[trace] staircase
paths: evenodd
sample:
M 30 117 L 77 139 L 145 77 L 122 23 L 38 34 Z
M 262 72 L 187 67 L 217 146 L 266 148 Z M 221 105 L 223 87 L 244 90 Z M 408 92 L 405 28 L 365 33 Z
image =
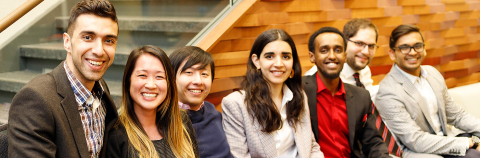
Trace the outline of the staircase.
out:
M 129 54 L 133 49 L 145 45 L 155 45 L 162 49 L 168 54 L 185 45 L 200 31 L 221 11 L 229 4 L 229 0 L 109 0 L 116 8 L 120 31 L 116 51 L 115 58 L 113 63 L 104 76 L 117 107 L 119 107 L 121 102 L 121 88 L 124 68 Z M 63 47 L 62 33 L 65 32 L 68 24 L 68 15 L 57 14 L 47 18 L 51 18 L 52 25 L 42 25 L 47 30 L 54 29 L 53 33 L 41 39 L 37 39 L 38 43 L 27 44 L 18 46 L 17 52 L 0 51 L 0 55 L 5 56 L 14 56 L 13 59 L 19 58 L 17 63 L 21 66 L 12 66 L 11 71 L 3 69 L 0 74 L 0 103 L 11 102 L 15 93 L 19 91 L 22 87 L 35 77 L 51 71 L 60 63 L 66 59 L 66 52 Z M 66 7 L 69 13 L 70 8 L 78 1 L 66 0 L 62 6 L 64 14 Z M 29 36 L 23 35 L 18 38 L 24 38 Z M 17 44 L 23 40 L 17 39 Z M 60 8 L 55 12 L 62 12 Z M 37 32 L 30 30 L 30 34 Z M 25 41 L 32 41 L 32 39 L 25 39 Z

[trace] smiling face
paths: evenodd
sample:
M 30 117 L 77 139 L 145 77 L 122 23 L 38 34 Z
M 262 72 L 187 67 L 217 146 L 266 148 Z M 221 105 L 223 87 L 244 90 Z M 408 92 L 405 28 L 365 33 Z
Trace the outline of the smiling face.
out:
M 115 54 L 118 31 L 118 26 L 116 22 L 109 18 L 106 18 L 90 14 L 81 14 L 76 20 L 74 29 L 71 35 L 64 33 L 63 37 L 64 39 L 64 47 L 68 53 L 66 61 L 69 68 L 74 74 L 84 85 L 93 87 L 94 82 L 102 78 L 108 68 L 113 62 Z
M 292 49 L 288 43 L 284 41 L 277 40 L 269 43 L 265 46 L 259 56 L 252 54 L 252 60 L 257 69 L 261 71 L 263 76 L 266 80 L 271 86 L 283 85 L 283 84 L 291 74 L 293 65 Z
M 309 52 L 310 61 L 317 66 L 318 70 L 324 78 L 330 79 L 334 79 L 338 78 L 341 71 L 343 67 L 345 61 L 344 44 L 342 36 L 335 33 L 327 32 L 319 35 L 315 38 L 315 53 Z
M 167 94 L 167 88 L 168 88 L 165 70 L 160 60 L 152 55 L 148 54 L 142 54 L 137 60 L 133 71 L 131 76 L 130 95 L 132 98 L 135 112 L 137 113 L 141 111 L 156 111 L 157 107 L 164 101 Z
M 369 50 L 367 45 L 363 48 L 356 46 L 355 42 L 360 42 L 368 45 L 372 44 L 376 44 L 376 33 L 372 28 L 366 27 L 368 28 L 359 29 L 355 36 L 351 37 L 350 40 L 352 41 L 348 41 L 346 52 L 347 60 L 347 64 L 353 69 L 357 71 L 364 69 L 370 62 L 373 58 L 375 53 L 375 50 Z
M 400 46 L 408 46 L 410 47 L 415 45 L 416 44 L 422 44 L 424 43 L 421 35 L 417 32 L 412 32 L 410 33 L 400 37 L 397 41 L 395 45 L 395 50 L 390 50 L 389 53 L 391 59 L 394 60 L 397 65 L 404 71 L 415 76 L 419 76 L 420 74 L 420 66 L 423 62 L 425 58 L 426 54 L 426 52 L 424 48 L 422 52 L 417 52 L 413 49 L 410 49 L 409 53 L 408 54 L 404 54 L 397 48 Z
M 182 72 L 180 72 L 183 68 L 187 60 L 186 58 L 182 63 L 176 76 L 177 76 L 176 81 L 178 93 L 179 101 L 192 107 L 196 107 L 200 105 L 208 95 L 210 91 L 211 86 L 212 82 L 211 69 L 210 63 L 203 68 L 200 68 L 201 64 L 200 63 L 196 64 Z

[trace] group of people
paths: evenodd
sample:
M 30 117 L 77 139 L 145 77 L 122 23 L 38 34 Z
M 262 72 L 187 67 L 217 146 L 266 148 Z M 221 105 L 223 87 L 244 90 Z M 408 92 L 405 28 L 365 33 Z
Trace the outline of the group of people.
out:
M 113 4 L 105 0 L 93 0 L 78 2 L 71 10 L 67 32 L 63 34 L 66 59 L 51 72 L 35 78 L 14 96 L 10 110 L 8 126 L 9 157 L 139 157 L 143 158 L 160 157 L 241 157 L 312 157 L 316 158 L 363 157 L 381 158 L 386 157 L 480 157 L 480 120 L 466 113 L 449 95 L 442 75 L 434 67 L 421 65 L 426 55 L 423 36 L 418 27 L 411 25 L 400 25 L 391 33 L 389 56 L 396 63 L 378 86 L 373 86 L 369 66 L 377 48 L 378 31 L 375 25 L 366 19 L 354 19 L 346 23 L 342 32 L 332 27 L 323 27 L 311 35 L 308 45 L 310 61 L 316 65 L 303 76 L 297 50 L 293 40 L 286 32 L 280 29 L 270 29 L 259 35 L 252 46 L 247 64 L 247 72 L 241 90 L 232 93 L 222 99 L 222 113 L 216 110 L 212 103 L 204 101 L 210 91 L 215 73 L 215 65 L 212 55 L 198 47 L 186 46 L 176 50 L 168 57 L 159 47 L 148 45 L 135 49 L 129 55 L 123 76 L 121 109 L 118 115 L 106 83 L 102 78 L 114 59 L 118 33 L 118 22 Z M 463 130 L 459 132 L 450 125 Z

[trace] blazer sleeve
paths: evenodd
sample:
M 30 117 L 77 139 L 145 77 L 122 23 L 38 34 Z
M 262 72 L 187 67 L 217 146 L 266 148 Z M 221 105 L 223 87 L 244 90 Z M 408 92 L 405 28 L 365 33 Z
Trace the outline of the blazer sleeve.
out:
M 9 112 L 8 143 L 9 141 L 8 152 L 9 158 L 22 157 L 55 157 L 57 148 L 54 142 L 55 136 L 55 132 L 54 123 L 55 125 L 54 117 L 44 97 L 31 88 L 25 88 L 17 93 L 12 102 Z
M 406 109 L 404 101 L 407 98 L 403 98 L 400 96 L 405 96 L 406 94 L 403 95 L 398 92 L 399 88 L 393 86 L 397 84 L 389 82 L 391 76 L 387 76 L 381 84 L 376 100 L 378 110 L 383 119 L 388 125 L 389 129 L 394 133 L 399 141 L 409 149 L 418 153 L 425 153 L 443 155 L 448 155 L 461 156 L 466 154 L 466 143 L 468 142 L 468 138 L 464 137 L 448 137 L 431 134 L 422 130 L 421 129 L 412 118 L 410 114 Z M 425 117 L 423 116 L 414 116 L 417 117 Z M 451 152 L 453 151 L 460 151 L 458 152 Z
M 222 122 L 226 137 L 231 149 L 231 153 L 233 157 L 246 158 L 250 158 L 251 156 L 248 149 L 245 131 L 244 126 L 244 120 L 240 106 L 245 106 L 243 102 L 243 97 L 239 98 L 234 96 L 230 95 L 223 99 L 221 104 L 222 108 Z
M 360 139 L 363 147 L 362 149 L 364 154 L 369 158 L 390 158 L 389 152 L 387 146 L 384 142 L 380 133 L 375 124 L 377 117 L 376 115 L 370 112 L 371 110 L 372 102 L 369 97 L 368 99 L 368 103 L 366 108 L 369 109 L 367 113 L 367 118 L 363 128 L 363 132 Z

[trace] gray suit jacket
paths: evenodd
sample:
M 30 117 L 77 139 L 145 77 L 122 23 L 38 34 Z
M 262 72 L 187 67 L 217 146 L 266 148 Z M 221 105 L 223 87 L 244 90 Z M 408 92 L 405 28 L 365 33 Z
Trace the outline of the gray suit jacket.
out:
M 222 103 L 223 126 L 233 157 L 248 158 L 252 157 L 257 158 L 261 157 L 264 158 L 269 158 L 276 157 L 276 149 L 274 136 L 274 132 L 270 133 L 261 132 L 261 127 L 257 121 L 253 121 L 253 119 L 247 111 L 246 105 L 244 102 L 245 93 L 242 89 L 242 93 L 238 92 L 234 92 L 223 98 Z M 324 157 L 317 142 L 316 143 L 311 128 L 308 105 L 305 95 L 305 111 L 301 117 L 300 121 L 302 122 L 296 125 L 295 139 L 295 143 L 297 147 L 300 158 L 307 158 L 311 157 L 316 158 L 322 158 Z
M 456 137 L 447 126 L 448 123 L 467 132 L 480 136 L 480 120 L 468 114 L 458 105 L 454 101 L 447 91 L 447 88 L 443 77 L 434 67 L 428 66 L 421 66 L 428 74 L 427 79 L 437 98 L 440 122 L 443 130 L 449 137 L 435 135 L 432 126 L 433 125 L 426 100 L 422 96 L 412 83 L 393 65 L 390 71 L 381 82 L 376 99 L 377 108 L 383 119 L 402 145 L 414 152 L 420 153 L 424 153 L 461 156 L 465 155 L 467 144 L 467 138 Z
M 22 158 L 33 157 L 50 157 L 89 158 L 88 148 L 76 100 L 62 63 L 51 72 L 37 77 L 36 77 L 21 89 L 15 96 L 12 102 L 9 113 L 8 141 L 9 145 L 8 153 L 10 158 L 18 157 Z M 102 97 L 102 101 L 106 109 L 104 143 L 99 157 L 105 157 L 105 147 L 107 143 L 108 132 L 113 126 L 117 118 L 116 108 L 113 101 L 110 96 L 108 88 L 102 78 L 99 82 L 104 87 L 105 91 Z

